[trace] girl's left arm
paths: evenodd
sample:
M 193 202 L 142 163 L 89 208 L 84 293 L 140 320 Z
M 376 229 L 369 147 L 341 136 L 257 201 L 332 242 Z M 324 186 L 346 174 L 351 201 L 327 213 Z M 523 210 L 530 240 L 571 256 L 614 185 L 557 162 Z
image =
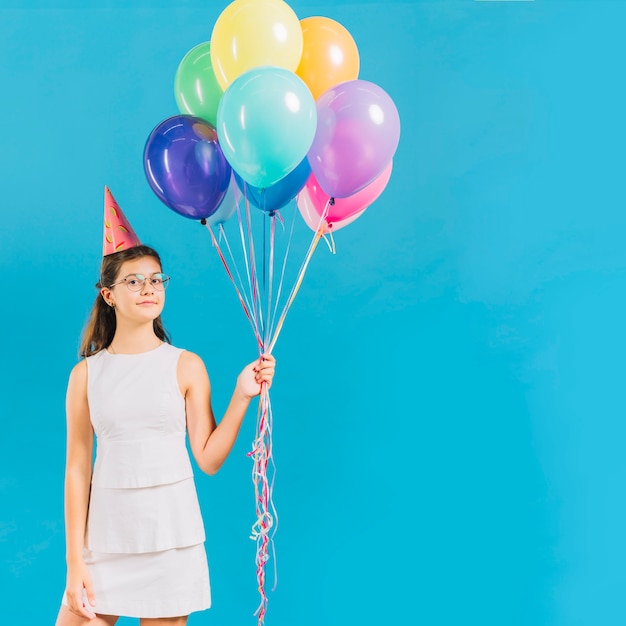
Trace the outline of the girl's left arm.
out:
M 201 358 L 191 352 L 182 352 L 178 365 L 178 378 L 181 391 L 185 399 L 187 424 L 190 446 L 194 457 L 200 468 L 207 474 L 215 474 L 223 464 L 234 445 L 251 399 L 260 394 L 262 383 L 271 386 L 275 369 L 275 359 L 270 355 L 264 355 L 245 367 L 240 374 L 228 407 L 221 421 L 217 425 L 211 404 L 211 388 L 207 371 Z

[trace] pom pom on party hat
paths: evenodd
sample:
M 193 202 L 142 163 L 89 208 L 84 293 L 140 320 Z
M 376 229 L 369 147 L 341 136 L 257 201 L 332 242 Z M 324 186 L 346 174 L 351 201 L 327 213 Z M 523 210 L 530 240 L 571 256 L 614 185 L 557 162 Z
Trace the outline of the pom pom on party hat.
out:
M 103 257 L 104 256 L 142 244 L 108 188 L 105 185 L 104 207 Z

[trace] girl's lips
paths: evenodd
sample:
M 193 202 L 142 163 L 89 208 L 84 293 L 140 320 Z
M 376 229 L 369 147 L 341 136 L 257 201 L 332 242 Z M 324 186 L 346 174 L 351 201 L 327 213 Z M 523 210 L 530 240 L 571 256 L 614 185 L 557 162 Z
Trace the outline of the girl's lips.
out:
M 140 306 L 143 305 L 154 305 L 157 303 L 153 301 L 145 301 L 144 302 L 140 302 L 136 303 Z

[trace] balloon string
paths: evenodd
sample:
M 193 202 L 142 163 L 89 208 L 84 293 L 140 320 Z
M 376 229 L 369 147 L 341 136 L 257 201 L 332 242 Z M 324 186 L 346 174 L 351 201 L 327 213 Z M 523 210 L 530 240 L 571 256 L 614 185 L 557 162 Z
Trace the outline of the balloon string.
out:
M 275 470 L 272 455 L 272 411 L 267 384 L 263 382 L 257 417 L 257 436 L 248 455 L 253 461 L 252 478 L 255 489 L 255 499 L 257 519 L 251 529 L 251 539 L 255 540 L 257 545 L 256 566 L 258 589 L 261 598 L 260 603 L 255 613 L 258 617 L 258 625 L 262 626 L 267 608 L 268 600 L 265 590 L 266 577 L 265 572 L 266 565 L 270 557 L 270 546 L 272 550 L 272 556 L 276 557 L 273 542 L 273 535 L 276 529 L 276 517 L 272 494 L 273 480 L 268 480 L 268 467 L 272 462 L 272 469 Z M 274 574 L 276 583 L 276 562 L 274 558 Z
M 264 220 L 263 247 L 263 286 L 267 299 L 266 326 L 263 322 L 263 311 L 252 228 L 250 207 L 244 184 L 245 212 L 237 205 L 239 231 L 249 290 L 247 294 L 230 246 L 224 230 L 224 241 L 239 281 L 240 289 L 210 227 L 208 227 L 216 250 L 236 291 L 245 314 L 251 325 L 261 353 L 273 350 L 287 314 L 299 290 L 313 254 L 324 233 L 328 211 L 327 205 L 298 272 L 296 280 L 290 291 L 274 331 L 273 327 L 282 293 L 288 257 L 290 253 L 295 223 L 295 211 L 290 231 L 275 298 L 274 293 L 274 279 L 276 219 L 284 226 L 282 216 L 273 215 L 270 223 L 269 244 L 269 260 L 266 254 L 267 241 Z M 273 498 L 273 493 L 276 471 L 272 447 L 273 414 L 267 384 L 262 383 L 255 436 L 249 456 L 253 460 L 252 479 L 254 487 L 256 520 L 251 529 L 251 537 L 256 543 L 256 573 L 260 602 L 255 614 L 258 620 L 258 626 L 263 626 L 269 600 L 265 591 L 267 562 L 273 558 L 274 590 L 278 582 L 274 536 L 278 527 L 278 517 Z
M 274 537 L 278 529 L 278 513 L 273 500 L 273 493 L 276 474 L 276 467 L 274 459 L 272 442 L 273 422 L 273 415 L 269 392 L 268 388 L 267 393 L 268 427 L 269 445 L 269 453 L 268 460 L 271 465 L 271 481 L 269 482 L 268 499 L 269 508 L 273 521 L 270 538 L 270 543 L 272 550 L 274 582 L 272 588 L 272 592 L 276 589 L 278 582 L 277 561 L 275 548 Z
M 265 211 L 263 211 L 263 218 L 262 229 L 263 239 L 262 243 L 263 259 L 263 290 L 266 291 L 267 271 L 267 244 L 266 240 L 267 220 L 267 215 Z M 265 204 L 265 197 L 264 202 Z
M 298 292 L 312 256 L 322 235 L 322 231 L 318 231 L 314 236 L 313 243 L 308 252 L 303 265 L 290 295 L 278 321 L 276 329 L 273 336 L 269 347 L 269 351 L 272 351 L 285 321 L 286 315 L 294 300 Z
M 213 245 L 218 253 L 219 257 L 222 262 L 228 276 L 234 287 L 245 314 L 249 321 L 258 343 L 262 342 L 258 329 L 255 325 L 253 318 L 250 313 L 242 295 L 235 281 L 232 273 L 221 250 L 213 232 L 213 231 L 208 223 L 205 224 L 211 235 Z
M 270 221 L 269 264 L 269 280 L 267 298 L 267 310 L 266 319 L 267 321 L 264 338 L 264 345 L 268 344 L 271 328 L 271 307 L 273 292 L 274 262 L 275 258 L 275 227 L 277 218 L 274 212 L 270 217 Z
M 247 188 L 247 183 L 244 184 L 245 207 L 246 223 L 248 239 L 248 251 L 250 267 L 250 271 L 252 282 L 251 287 L 252 293 L 253 313 L 256 319 L 262 337 L 264 327 L 260 299 L 258 280 L 257 264 L 255 250 L 253 234 L 252 235 L 250 205 L 246 190 Z M 259 346 L 261 350 L 263 346 Z
M 329 232 L 323 235 L 324 240 L 327 245 L 329 250 L 332 254 L 336 254 L 336 247 L 332 231 L 329 231 Z
M 256 327 L 257 331 L 256 337 L 259 344 L 261 343 L 260 336 L 260 331 L 258 323 L 258 318 L 254 313 L 254 291 L 252 286 L 251 265 L 248 255 L 245 239 L 244 227 L 239 204 L 237 204 L 237 210 L 238 222 L 241 244 L 242 253 L 248 281 L 249 294 L 251 303 L 250 306 Z M 245 198 L 245 202 L 247 205 L 247 198 Z
M 244 283 L 235 260 L 226 232 L 222 224 L 219 225 L 220 241 L 223 239 L 225 246 L 238 281 L 237 285 L 240 291 L 240 296 L 244 299 L 247 310 L 251 310 L 249 299 L 244 287 Z M 256 324 L 256 320 L 252 320 L 255 326 L 255 335 L 260 334 L 258 327 Z
M 320 240 L 324 233 L 324 227 L 330 204 L 330 199 L 326 205 L 319 222 L 317 230 L 314 234 L 310 245 L 302 264 L 296 280 L 292 288 L 284 308 L 279 319 L 271 341 L 269 347 L 269 351 L 271 352 L 277 340 L 285 320 L 287 313 L 291 306 L 298 292 L 313 254 Z
M 270 557 L 270 543 L 275 556 L 272 537 L 269 533 L 274 524 L 275 509 L 272 496 L 273 481 L 268 481 L 268 465 L 272 457 L 271 422 L 272 416 L 267 385 L 263 383 L 257 423 L 257 434 L 250 455 L 253 459 L 253 479 L 255 494 L 256 521 L 252 527 L 251 538 L 256 539 L 256 564 L 258 589 L 261 599 L 256 613 L 259 626 L 262 626 L 267 609 L 268 599 L 265 591 L 266 565 Z M 244 184 L 245 206 L 245 225 L 247 232 L 248 254 L 244 254 L 249 263 L 250 288 L 253 314 L 262 337 L 264 330 L 263 326 L 262 303 L 259 291 L 258 273 L 249 200 L 248 200 Z M 263 261 L 263 289 L 266 285 L 266 254 L 265 223 L 264 223 L 262 263 Z M 244 224 L 240 220 L 240 226 L 243 244 L 245 247 L 246 237 L 243 232 Z M 259 352 L 263 353 L 266 344 L 259 342 Z M 274 560 L 275 576 L 276 581 L 276 564 Z
M 249 202 L 246 191 L 246 186 L 244 183 L 245 213 L 245 218 L 248 240 L 248 256 L 250 265 L 251 285 L 251 297 L 253 313 L 258 324 L 259 318 L 257 309 L 258 301 L 258 290 L 256 266 L 256 262 L 250 220 L 250 211 Z
M 294 211 L 290 230 L 285 251 L 281 272 L 281 274 L 278 285 L 274 308 L 272 314 L 270 326 L 270 332 L 268 333 L 268 337 L 272 335 L 274 329 L 274 325 L 282 291 L 288 258 L 289 257 L 296 219 L 296 211 Z M 281 217 L 281 221 L 284 229 L 284 222 Z
M 267 294 L 267 235 L 266 231 L 267 227 L 267 215 L 264 209 L 262 211 L 262 244 L 261 248 L 262 252 L 262 286 L 259 298 L 259 309 L 262 315 L 265 298 Z M 265 324 L 263 335 L 263 340 L 265 346 L 266 344 L 266 340 L 265 336 L 267 331 Z M 265 194 L 263 194 L 263 206 L 265 206 L 265 201 L 266 199 Z

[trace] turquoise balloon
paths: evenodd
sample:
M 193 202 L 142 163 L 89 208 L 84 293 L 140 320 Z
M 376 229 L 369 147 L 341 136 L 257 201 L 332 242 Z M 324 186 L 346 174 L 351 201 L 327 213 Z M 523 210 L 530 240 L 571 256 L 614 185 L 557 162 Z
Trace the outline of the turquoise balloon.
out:
M 282 179 L 300 164 L 311 146 L 315 135 L 317 120 L 316 105 L 310 90 L 296 74 L 286 69 L 273 66 L 266 66 L 253 69 L 241 75 L 229 85 L 220 102 L 217 115 L 217 129 L 220 146 L 226 158 L 236 173 L 250 185 L 262 189 L 269 187 Z

